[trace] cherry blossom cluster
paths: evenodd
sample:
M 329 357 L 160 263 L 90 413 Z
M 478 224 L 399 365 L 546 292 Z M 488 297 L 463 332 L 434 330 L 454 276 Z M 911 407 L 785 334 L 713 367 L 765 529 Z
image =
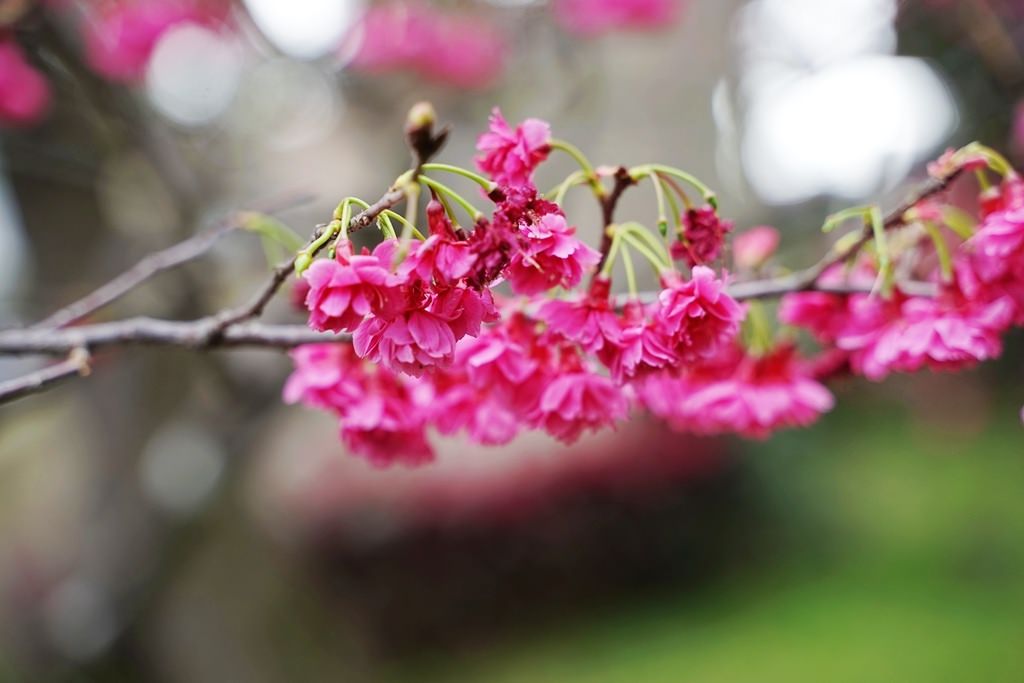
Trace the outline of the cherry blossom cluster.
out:
M 532 118 L 513 127 L 495 109 L 488 130 L 479 137 L 477 166 L 487 177 L 446 164 L 428 164 L 395 182 L 409 197 L 400 237 L 387 213 L 378 217 L 385 239 L 372 249 L 356 250 L 347 233 L 354 199 L 343 202 L 320 242 L 299 257 L 310 326 L 316 330 L 351 334 L 351 344 L 319 344 L 294 351 L 296 369 L 285 388 L 285 398 L 336 413 L 348 447 L 377 464 L 425 462 L 433 457 L 427 433 L 462 433 L 479 444 L 503 444 L 525 429 L 541 429 L 568 444 L 585 432 L 613 425 L 641 407 L 678 428 L 704 434 L 734 433 L 763 438 L 779 428 L 809 425 L 834 405 L 822 378 L 843 369 L 873 379 L 921 368 L 956 368 L 999 355 L 1003 332 L 1024 319 L 1024 210 L 1020 179 L 1006 166 L 1006 181 L 987 193 L 976 233 L 954 245 L 943 205 L 923 202 L 907 213 L 903 242 L 879 239 L 821 274 L 820 285 L 849 285 L 853 294 L 797 291 L 782 298 L 778 317 L 793 328 L 775 326 L 761 303 L 741 304 L 729 294 L 729 279 L 750 278 L 767 270 L 779 241 L 778 231 L 762 225 L 736 237 L 730 270 L 721 262 L 733 225 L 719 216 L 711 191 L 686 172 L 655 164 L 628 169 L 594 169 L 578 149 L 552 138 L 549 124 Z M 609 224 L 601 252 L 581 242 L 558 202 L 572 186 L 588 186 L 607 207 L 610 177 L 623 189 L 646 179 L 656 186 L 661 230 L 654 232 L 633 221 Z M 556 150 L 569 152 L 582 167 L 551 192 L 543 195 L 533 181 L 536 169 Z M 457 173 L 478 183 L 491 206 L 487 214 L 432 176 L 442 172 Z M 894 258 L 917 285 L 934 283 L 936 295 L 910 295 L 888 281 Z M 634 255 L 648 261 L 661 287 L 647 298 L 637 290 Z M 986 159 L 973 152 L 944 156 L 935 173 L 950 175 Z M 819 354 L 807 358 L 798 351 L 795 327 L 806 328 L 822 346 Z M 414 223 L 420 184 L 429 189 L 424 232 Z M 612 296 L 614 265 L 621 258 L 629 294 Z M 458 225 L 453 205 L 465 208 L 472 224 Z M 329 257 L 310 260 L 310 254 L 333 240 Z
M 895 372 L 960 369 L 1001 354 L 1003 334 L 1024 322 L 1024 180 L 995 152 L 975 144 L 946 154 L 929 168 L 940 187 L 888 223 L 874 206 L 837 213 L 826 226 L 858 218 L 862 223 L 833 248 L 842 251 L 810 279 L 785 290 L 776 310 L 759 301 L 738 302 L 729 287 L 772 283 L 779 232 L 765 225 L 738 234 L 726 250 L 733 223 L 720 218 L 712 192 L 686 172 L 656 163 L 628 169 L 594 168 L 578 149 L 552 138 L 548 123 L 530 118 L 513 128 L 496 109 L 478 143 L 477 166 L 487 177 L 446 164 L 428 164 L 396 181 L 409 200 L 400 237 L 387 213 L 377 217 L 385 238 L 375 248 L 356 251 L 346 232 L 353 204 L 346 199 L 323 237 L 300 255 L 304 301 L 312 329 L 351 334 L 351 343 L 327 343 L 297 348 L 284 398 L 335 413 L 345 444 L 377 465 L 425 463 L 433 458 L 428 433 L 461 434 L 482 445 L 503 444 L 526 429 L 541 430 L 568 444 L 587 431 L 613 426 L 635 409 L 644 409 L 682 431 L 764 438 L 780 428 L 810 425 L 835 404 L 823 381 L 843 372 L 878 381 Z M 616 194 L 646 179 L 657 189 L 658 231 L 629 220 L 606 225 L 601 252 L 581 242 L 559 203 L 571 186 L 589 187 L 611 216 Z M 534 181 L 535 171 L 555 150 L 569 153 L 582 167 L 549 193 L 541 194 Z M 965 171 L 976 171 L 984 190 L 970 212 L 937 199 L 942 188 Z M 433 175 L 454 172 L 478 183 L 491 205 L 486 214 Z M 654 295 L 637 291 L 634 255 L 648 262 L 661 287 Z M 424 232 L 414 224 L 420 184 L 430 190 Z M 629 293 L 613 297 L 614 267 L 621 260 Z M 801 353 L 800 329 L 818 344 L 815 354 Z M 310 255 L 333 239 L 333 254 L 312 261 Z M 465 208 L 472 224 L 458 225 L 453 205 Z

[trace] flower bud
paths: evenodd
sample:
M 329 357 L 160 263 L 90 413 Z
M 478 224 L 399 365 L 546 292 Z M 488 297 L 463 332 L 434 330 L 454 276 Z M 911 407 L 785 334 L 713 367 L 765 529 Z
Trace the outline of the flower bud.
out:
M 436 113 L 432 104 L 426 101 L 422 101 L 413 105 L 408 112 L 405 127 L 405 131 L 407 135 L 412 135 L 421 131 L 425 131 L 429 132 L 436 122 Z

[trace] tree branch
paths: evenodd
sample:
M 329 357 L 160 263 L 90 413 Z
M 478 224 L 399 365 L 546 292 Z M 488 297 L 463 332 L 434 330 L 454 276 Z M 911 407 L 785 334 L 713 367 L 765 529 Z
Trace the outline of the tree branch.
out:
M 263 324 L 253 322 L 235 324 L 223 330 L 217 330 L 218 317 L 214 315 L 191 321 L 175 321 L 143 317 L 128 318 L 124 320 L 59 329 L 19 329 L 0 331 L 0 355 L 42 354 L 47 355 L 60 355 L 76 349 L 97 350 L 103 348 L 121 346 L 166 346 L 200 350 L 246 346 L 279 349 L 287 349 L 301 344 L 350 340 L 349 335 L 335 335 L 316 332 L 303 325 L 285 325 Z
M 159 273 L 179 266 L 204 254 L 223 236 L 243 226 L 245 213 L 240 212 L 222 220 L 212 228 L 165 249 L 148 255 L 131 268 L 82 298 L 59 310 L 31 327 L 38 328 L 60 328 L 65 327 L 112 303 Z M 270 214 L 279 213 L 305 202 L 310 198 L 304 196 L 291 198 L 273 203 L 257 211 Z
M 301 325 L 270 325 L 248 322 L 260 315 L 294 270 L 297 254 L 275 267 L 266 283 L 245 304 L 191 321 L 172 321 L 140 317 L 105 323 L 68 327 L 72 323 L 116 300 L 158 273 L 185 263 L 205 253 L 220 237 L 242 225 L 242 218 L 237 216 L 209 230 L 147 257 L 100 288 L 27 329 L 0 330 L 0 354 L 71 354 L 67 360 L 31 374 L 0 384 L 0 404 L 47 388 L 76 374 L 86 374 L 89 351 L 112 346 L 171 346 L 199 350 L 244 346 L 283 349 L 311 343 L 348 341 L 350 336 L 317 333 Z M 449 135 L 447 127 L 434 132 L 434 114 L 428 105 L 417 105 L 410 114 L 405 134 L 413 158 L 408 177 L 414 183 L 424 164 L 440 150 Z M 395 184 L 367 209 L 350 218 L 348 233 L 371 226 L 382 213 L 408 199 L 405 187 Z M 320 235 L 325 226 L 318 226 L 306 248 Z
M 799 291 L 808 287 L 814 283 L 830 268 L 856 255 L 867 244 L 871 241 L 873 234 L 870 226 L 864 226 L 860 237 L 845 249 L 831 252 L 816 264 L 806 269 L 770 282 L 774 282 L 778 285 L 788 284 L 790 288 L 784 291 Z M 905 214 L 919 203 L 945 191 L 963 172 L 963 167 L 958 167 L 947 175 L 940 178 L 930 177 L 899 205 L 884 217 L 884 228 L 890 230 L 901 227 L 906 224 Z
M 65 380 L 75 376 L 85 375 L 89 374 L 89 353 L 82 347 L 72 347 L 68 359 L 17 378 L 0 383 L 0 404 L 11 402 L 29 395 L 41 392 Z
M 602 237 L 599 250 L 601 257 L 595 272 L 599 274 L 612 246 L 612 236 L 607 229 L 613 224 L 615 211 L 622 195 L 627 188 L 636 183 L 624 166 L 619 166 L 615 171 L 613 178 L 614 182 L 612 189 L 608 194 L 599 198 L 602 216 Z

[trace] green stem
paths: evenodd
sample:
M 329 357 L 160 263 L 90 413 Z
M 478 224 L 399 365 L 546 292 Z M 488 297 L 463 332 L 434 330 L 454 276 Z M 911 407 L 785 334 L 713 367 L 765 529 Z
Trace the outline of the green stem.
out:
M 660 275 L 665 270 L 671 267 L 671 265 L 662 261 L 660 257 L 639 239 L 633 235 L 630 231 L 627 230 L 622 232 L 622 238 L 631 246 L 644 256 L 651 265 L 655 273 Z
M 671 256 L 665 246 L 641 224 L 636 222 L 628 222 L 621 226 L 625 231 L 643 241 L 659 258 L 664 260 L 664 265 L 671 268 Z
M 472 204 L 459 194 L 444 184 L 432 178 L 425 176 L 420 176 L 419 179 L 421 183 L 434 190 L 445 195 L 458 204 L 466 211 L 470 218 L 471 223 L 475 224 L 479 218 L 483 216 L 482 212 L 475 208 Z
M 703 197 L 712 207 L 717 209 L 717 199 L 715 193 L 705 184 L 693 175 L 681 170 L 670 166 L 658 164 L 650 164 L 645 168 L 677 178 L 689 184 L 699 191 L 700 191 Z
M 616 226 L 608 226 L 605 230 L 614 230 L 611 246 L 602 266 L 600 273 L 602 277 L 610 278 L 615 260 L 621 245 L 621 233 Z
M 665 184 L 670 187 L 683 203 L 683 206 L 688 210 L 693 209 L 693 204 L 689 196 L 678 182 L 673 178 L 658 172 L 658 178 Z M 677 215 L 676 220 L 681 219 L 681 212 L 679 212 L 677 206 Z
M 875 245 L 876 252 L 879 260 L 879 274 L 873 287 L 873 291 L 881 289 L 883 296 L 889 297 L 892 287 L 892 269 L 885 231 L 884 219 L 881 210 L 875 206 L 870 208 L 869 214 Z
M 300 251 L 296 257 L 294 267 L 296 276 L 300 276 L 309 266 L 312 262 L 313 256 L 333 237 L 338 233 L 341 228 L 341 224 L 339 220 L 332 220 L 324 230 L 325 231 L 304 249 Z
M 1005 177 L 1016 173 L 1009 161 L 1001 154 L 995 150 L 989 147 L 976 142 L 972 142 L 959 150 L 959 154 L 966 155 L 980 155 L 985 159 L 991 169 Z
M 427 163 L 422 165 L 421 170 L 425 172 L 432 171 L 438 171 L 451 173 L 459 175 L 472 181 L 488 192 L 494 189 L 495 183 L 476 173 L 462 167 L 441 163 Z
M 623 247 L 622 251 L 623 255 L 623 261 L 630 295 L 634 298 L 638 295 L 638 291 L 635 270 L 633 260 L 628 247 Z
M 952 262 L 949 247 L 937 226 L 930 221 L 922 221 L 921 223 L 930 237 L 934 245 L 939 262 L 943 280 L 948 283 L 952 278 L 953 273 L 952 268 Z
M 585 172 L 581 170 L 577 170 L 570 174 L 566 179 L 550 192 L 545 195 L 548 198 L 560 205 L 569 189 L 575 186 L 583 184 L 588 182 Z
M 425 240 L 425 236 L 411 223 L 402 215 L 390 209 L 387 209 L 382 212 L 382 216 L 389 219 L 394 219 L 400 222 L 411 235 L 421 240 Z
M 866 222 L 870 220 L 871 212 L 877 207 L 869 206 L 858 206 L 841 210 L 828 216 L 823 224 L 821 229 L 823 233 L 827 234 L 850 218 L 857 217 Z
M 605 189 L 601 183 L 592 165 L 589 160 L 581 150 L 574 145 L 566 141 L 557 139 L 552 139 L 549 144 L 551 149 L 563 151 L 573 158 L 583 171 L 595 194 L 600 198 L 605 196 Z
M 970 239 L 973 236 L 976 225 L 972 217 L 964 211 L 954 206 L 949 205 L 942 208 L 943 223 L 964 240 Z
M 661 189 L 660 194 L 664 197 L 668 204 L 671 212 L 673 225 L 681 220 L 681 213 L 674 195 L 671 191 L 667 191 L 667 185 L 661 175 L 656 173 L 653 177 L 656 186 Z M 670 239 L 667 228 L 663 234 L 667 244 Z

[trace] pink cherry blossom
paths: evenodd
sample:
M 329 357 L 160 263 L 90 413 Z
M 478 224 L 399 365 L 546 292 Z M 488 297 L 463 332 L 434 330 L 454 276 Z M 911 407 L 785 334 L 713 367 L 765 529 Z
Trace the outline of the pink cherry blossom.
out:
M 291 352 L 295 370 L 284 385 L 283 396 L 286 403 L 301 403 L 320 408 L 339 412 L 361 392 L 357 376 L 353 371 L 361 362 L 355 355 L 350 344 L 312 344 L 298 347 Z
M 1000 356 L 1002 349 L 1001 336 L 1011 324 L 1014 308 L 1010 298 L 1002 297 L 989 302 L 967 301 L 953 294 L 946 294 L 935 299 L 908 297 L 897 292 L 891 301 L 867 295 L 856 295 L 850 298 L 848 311 L 849 320 L 836 337 L 836 347 L 850 353 L 851 368 L 857 373 L 878 381 L 893 372 L 913 372 L 925 367 L 933 369 L 957 369 Z
M 1000 206 L 985 217 L 974 235 L 961 248 L 967 255 L 967 260 L 957 258 L 957 274 L 961 287 L 972 299 L 991 298 L 999 296 L 1008 296 L 1013 300 L 1016 310 L 1014 317 L 1016 324 L 1024 324 L 1024 199 L 1019 196 L 1021 184 L 1019 179 L 1004 185 L 1005 190 L 1000 197 Z
M 426 368 L 434 366 L 446 367 L 451 364 L 454 357 L 456 337 L 449 323 L 436 315 L 425 310 L 412 309 L 395 318 L 389 319 L 370 317 L 357 327 L 353 335 L 353 345 L 358 356 L 375 363 L 379 363 L 393 370 L 416 376 L 422 374 Z
M 663 27 L 676 21 L 681 13 L 685 0 L 556 0 L 554 7 L 555 17 L 562 26 L 571 32 L 589 36 L 622 29 L 654 29 Z
M 706 205 L 696 209 L 690 209 L 683 214 L 681 229 L 683 241 L 677 241 L 672 244 L 672 255 L 674 259 L 686 261 L 691 267 L 712 262 L 718 258 L 724 245 L 726 235 L 733 229 L 733 223 L 720 218 L 715 207 Z
M 399 275 L 405 277 L 413 273 L 421 280 L 428 283 L 434 282 L 441 286 L 451 286 L 471 273 L 477 257 L 468 241 L 459 238 L 441 202 L 434 198 L 427 204 L 426 211 L 431 234 L 424 242 L 414 242 L 398 271 Z
M 480 334 L 482 323 L 497 321 L 498 313 L 490 290 L 477 291 L 464 285 L 437 292 L 426 310 L 447 323 L 457 340 L 467 336 L 475 337 Z
M 702 365 L 687 367 L 678 375 L 668 372 L 650 375 L 639 384 L 639 397 L 651 412 L 667 421 L 675 428 L 702 434 L 738 433 L 751 438 L 764 438 L 780 428 L 807 426 L 833 407 L 834 400 L 830 392 L 812 377 L 797 359 L 792 347 L 783 347 L 763 357 L 750 356 L 734 345 Z
M 45 77 L 33 66 L 26 61 L 25 56 L 19 45 L 9 38 L 1 38 L 0 43 L 0 124 L 16 126 L 24 126 L 36 123 L 46 114 L 50 106 L 52 98 L 50 86 Z
M 315 330 L 344 331 L 354 331 L 368 314 L 389 311 L 397 305 L 395 299 L 399 296 L 398 287 L 400 280 L 390 273 L 390 259 L 394 251 L 394 241 L 379 244 L 372 254 L 352 255 L 351 244 L 347 242 L 337 245 L 335 259 L 320 259 L 313 262 L 305 272 L 303 276 L 309 287 L 305 301 L 306 306 L 310 312 L 309 325 Z
M 485 445 L 499 445 L 509 442 L 515 437 L 523 423 L 513 411 L 489 392 L 469 384 L 464 376 L 454 375 L 439 372 L 430 377 L 437 394 L 431 406 L 432 423 L 443 434 L 453 434 L 463 430 L 473 442 Z
M 733 243 L 733 257 L 736 267 L 743 270 L 753 270 L 761 267 L 774 255 L 780 242 L 780 234 L 778 230 L 769 226 L 757 226 L 737 235 Z
M 629 378 L 667 367 L 678 365 L 679 359 L 672 347 L 672 339 L 646 313 L 642 304 L 637 301 L 628 301 L 624 308 L 620 331 L 615 343 L 606 344 L 597 354 L 602 363 L 608 368 L 612 378 L 621 383 Z
M 412 383 L 383 369 L 368 366 L 354 354 L 351 346 L 339 344 L 318 344 L 299 347 L 292 352 L 295 369 L 284 388 L 284 400 L 290 403 L 299 402 L 333 412 L 339 416 L 342 440 L 356 453 L 366 458 L 375 466 L 385 466 L 398 463 L 412 465 L 430 461 L 434 456 L 425 436 L 426 416 L 433 397 L 429 386 Z
M 734 338 L 745 315 L 743 308 L 726 292 L 724 282 L 707 266 L 695 266 L 690 280 L 684 282 L 677 273 L 669 272 L 662 275 L 662 288 L 654 315 L 659 327 L 668 337 L 675 353 L 684 361 L 707 357 L 714 354 L 722 346 Z
M 425 428 L 430 395 L 429 388 L 423 385 L 410 385 L 387 373 L 375 373 L 367 383 L 365 393 L 356 401 L 346 407 L 341 419 L 341 437 L 355 452 L 367 458 L 372 465 L 382 467 L 394 464 L 417 465 L 433 460 L 434 454 L 426 439 Z M 417 389 L 425 393 L 416 397 Z
M 575 237 L 575 228 L 569 226 L 562 214 L 548 214 L 521 230 L 522 237 L 520 250 L 513 254 L 505 274 L 515 292 L 524 295 L 536 295 L 558 286 L 570 288 L 579 284 L 585 272 L 596 265 L 601 260 L 598 252 Z
M 491 114 L 489 130 L 478 137 L 477 148 L 481 154 L 477 159 L 478 167 L 500 185 L 514 187 L 528 185 L 532 185 L 532 176 L 535 169 L 549 155 L 551 134 L 549 123 L 531 117 L 512 129 L 502 115 L 499 109 L 495 108 Z
M 549 384 L 541 397 L 535 421 L 553 436 L 563 442 L 572 443 L 586 430 L 595 430 L 608 426 L 625 417 L 628 411 L 628 403 L 621 389 L 610 379 L 585 370 L 557 375 Z
M 553 299 L 544 303 L 538 311 L 538 318 L 547 323 L 549 330 L 579 344 L 582 349 L 592 353 L 600 351 L 606 344 L 615 345 L 621 341 L 622 333 L 622 324 L 609 299 L 610 281 L 606 276 L 597 279 L 586 296 L 577 301 L 569 301 Z

